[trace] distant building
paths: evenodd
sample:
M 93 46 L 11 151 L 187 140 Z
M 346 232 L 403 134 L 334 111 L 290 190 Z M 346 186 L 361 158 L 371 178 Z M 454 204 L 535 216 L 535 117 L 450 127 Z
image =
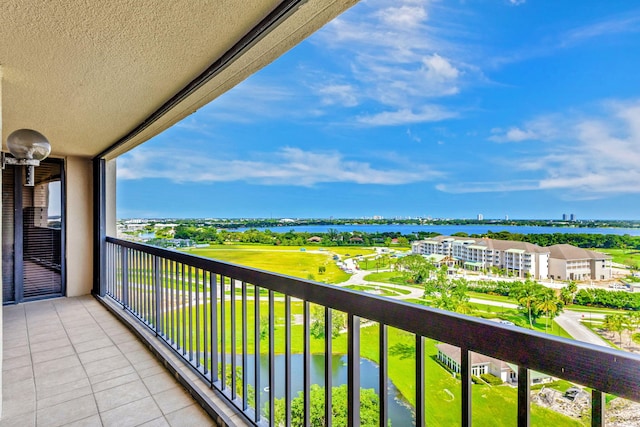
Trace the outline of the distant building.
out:
M 544 279 L 548 278 L 549 250 L 534 244 L 524 242 L 489 239 L 475 239 L 462 237 L 444 236 L 437 236 L 429 239 L 412 242 L 412 253 L 426 255 L 424 256 L 436 254 L 452 257 L 466 269 L 478 271 L 489 269 L 495 267 L 509 271 L 520 277 L 530 276 L 536 279 Z
M 505 221 L 508 221 L 509 219 L 509 215 L 505 215 Z
M 562 219 L 563 221 L 567 221 L 568 217 L 568 216 L 566 213 L 562 215 Z
M 570 214 L 570 216 L 569 220 L 571 221 L 575 221 L 576 219 L 575 214 L 571 213 L 573 214 Z
M 478 214 L 477 216 L 477 220 L 480 221 L 484 220 L 483 219 L 483 214 Z
M 607 280 L 612 278 L 612 271 L 611 256 L 601 253 L 580 248 L 567 244 L 560 244 L 548 247 L 550 252 L 549 267 L 549 277 L 553 279 L 562 280 Z

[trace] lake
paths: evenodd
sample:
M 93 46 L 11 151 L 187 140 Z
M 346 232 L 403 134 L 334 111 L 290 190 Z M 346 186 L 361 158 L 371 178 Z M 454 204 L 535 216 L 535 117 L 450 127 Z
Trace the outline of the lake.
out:
M 340 232 L 351 232 L 355 231 L 367 233 L 378 233 L 387 232 L 400 233 L 404 235 L 413 234 L 421 231 L 426 232 L 434 232 L 446 235 L 450 235 L 457 232 L 464 232 L 468 234 L 483 234 L 489 231 L 495 232 L 506 231 L 511 233 L 534 234 L 561 233 L 608 234 L 640 236 L 640 228 L 603 228 L 558 227 L 540 226 L 516 226 L 489 224 L 483 225 L 479 224 L 469 225 L 402 225 L 324 225 L 290 226 L 285 225 L 278 227 L 256 228 L 260 230 L 268 229 L 274 232 L 283 233 L 293 230 L 297 232 L 320 233 L 326 233 L 330 229 L 334 229 Z M 231 231 L 244 231 L 248 228 L 239 228 Z
M 406 426 L 414 424 L 414 416 L 411 408 L 403 399 L 400 393 L 390 380 L 388 386 L 388 400 L 389 418 L 393 426 Z M 369 360 L 362 358 L 360 363 L 361 388 L 370 388 L 378 392 L 379 370 L 377 365 Z M 295 354 L 291 356 L 292 388 L 292 398 L 297 397 L 298 393 L 303 390 L 303 354 Z M 332 355 L 332 381 L 334 387 L 347 383 L 347 355 Z M 285 366 L 285 355 L 275 355 L 275 361 L 276 381 L 275 398 L 283 398 L 285 394 L 284 374 Z M 325 355 L 311 355 L 311 383 L 324 386 L 324 369 Z M 260 359 L 261 402 L 267 402 L 268 396 L 268 358 L 265 354 Z M 248 361 L 247 373 L 249 379 L 254 377 L 254 360 L 251 354 Z M 238 359 L 239 365 L 242 360 Z M 249 380 L 252 385 L 253 380 Z

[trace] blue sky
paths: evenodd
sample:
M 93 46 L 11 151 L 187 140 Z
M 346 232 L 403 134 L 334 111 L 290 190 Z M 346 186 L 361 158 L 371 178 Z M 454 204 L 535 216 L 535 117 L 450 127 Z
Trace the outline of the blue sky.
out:
M 284 56 L 163 134 L 118 158 L 118 217 L 368 217 L 375 216 L 474 218 L 480 213 L 489 218 L 560 218 L 563 213 L 574 213 L 578 219 L 640 219 L 640 4 L 630 1 L 487 0 L 483 1 L 363 0 Z

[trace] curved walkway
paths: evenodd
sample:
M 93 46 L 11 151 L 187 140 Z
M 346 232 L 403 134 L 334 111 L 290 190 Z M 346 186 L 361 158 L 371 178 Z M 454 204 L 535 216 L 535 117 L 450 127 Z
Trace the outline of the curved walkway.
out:
M 599 336 L 581 323 L 583 314 L 569 310 L 565 310 L 554 320 L 570 335 L 576 340 L 600 346 L 610 347 L 610 345 Z M 365 270 L 355 270 L 355 273 L 348 280 L 337 285 L 337 286 L 358 285 L 365 285 L 391 287 L 410 292 L 407 294 L 388 297 L 399 300 L 422 298 L 423 294 L 423 289 L 410 286 L 376 282 L 365 280 L 366 276 L 373 272 Z M 517 304 L 484 299 L 480 298 L 470 298 L 470 302 L 512 309 L 518 308 Z M 595 318 L 602 318 L 603 316 L 599 314 L 591 314 Z

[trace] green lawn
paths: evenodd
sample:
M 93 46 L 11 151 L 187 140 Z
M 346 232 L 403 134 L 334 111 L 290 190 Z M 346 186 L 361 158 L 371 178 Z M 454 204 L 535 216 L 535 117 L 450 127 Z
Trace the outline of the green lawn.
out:
M 206 248 L 192 248 L 186 251 L 191 254 L 273 272 L 306 279 L 310 279 L 327 283 L 340 283 L 347 280 L 350 276 L 338 268 L 332 259 L 332 255 L 328 251 L 324 253 L 315 253 L 304 251 L 300 251 L 300 247 L 289 247 L 246 245 L 219 245 Z M 322 265 L 327 270 L 323 273 L 319 273 L 319 269 Z
M 631 267 L 636 268 L 640 268 L 640 250 L 630 249 L 607 249 L 597 248 L 592 250 L 608 254 L 613 257 L 612 261 L 616 263 L 624 264 Z

